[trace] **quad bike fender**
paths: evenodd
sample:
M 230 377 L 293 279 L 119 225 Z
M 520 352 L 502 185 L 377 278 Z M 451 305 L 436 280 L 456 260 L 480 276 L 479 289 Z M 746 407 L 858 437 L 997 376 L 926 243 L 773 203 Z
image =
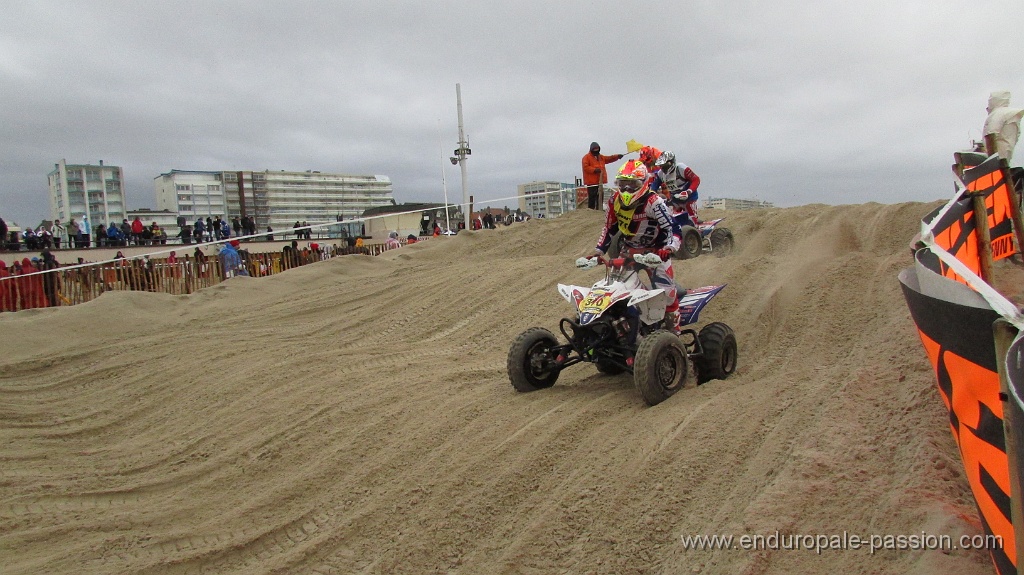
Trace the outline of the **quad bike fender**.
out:
M 699 313 L 707 304 L 712 299 L 723 289 L 727 286 L 725 284 L 717 286 L 706 286 L 687 290 L 685 294 L 680 298 L 679 305 L 679 311 L 681 315 L 680 325 L 689 325 L 698 321 Z
M 644 290 L 649 296 L 636 303 L 636 307 L 640 313 L 640 320 L 645 324 L 652 325 L 662 321 L 665 315 L 666 307 L 668 303 L 668 298 L 663 289 L 655 290 Z M 630 305 L 634 305 L 631 300 Z
M 557 287 L 559 293 L 564 299 L 575 307 L 578 307 L 579 303 L 583 300 L 590 291 L 590 288 L 574 285 L 558 284 Z
M 717 218 L 712 220 L 701 222 L 697 227 L 700 234 L 702 238 L 707 238 L 716 228 L 719 223 L 726 218 Z
M 606 284 L 598 281 L 592 288 L 585 288 L 581 286 L 558 284 L 559 293 L 576 308 L 581 325 L 588 325 L 599 318 L 615 304 L 628 299 L 638 290 L 630 290 L 616 289 L 622 287 L 621 283 Z
M 634 290 L 627 304 L 629 306 L 633 306 L 656 297 L 659 295 L 664 294 L 665 290 L 663 289 L 656 289 L 648 290 Z

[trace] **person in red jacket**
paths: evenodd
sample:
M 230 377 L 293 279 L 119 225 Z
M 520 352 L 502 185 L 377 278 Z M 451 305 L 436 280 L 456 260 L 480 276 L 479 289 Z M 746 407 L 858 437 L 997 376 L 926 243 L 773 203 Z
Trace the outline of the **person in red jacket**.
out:
M 611 155 L 600 155 L 600 145 L 596 142 L 592 142 L 589 153 L 582 158 L 583 184 L 587 187 L 588 209 L 602 209 L 602 199 L 601 188 L 608 180 L 606 164 L 622 159 L 623 154 Z
M 138 216 L 136 216 L 131 224 L 131 232 L 135 245 L 142 245 L 142 237 L 145 227 Z
M 19 302 L 22 309 L 27 309 L 41 307 L 48 307 L 44 294 L 42 276 L 36 273 L 40 271 L 27 257 L 22 260 L 22 275 L 27 277 L 22 277 L 15 281 L 20 282 L 19 286 Z
M 0 312 L 7 311 L 16 311 L 15 301 L 14 280 L 10 279 L 3 279 L 11 277 L 10 273 L 5 262 L 0 261 Z

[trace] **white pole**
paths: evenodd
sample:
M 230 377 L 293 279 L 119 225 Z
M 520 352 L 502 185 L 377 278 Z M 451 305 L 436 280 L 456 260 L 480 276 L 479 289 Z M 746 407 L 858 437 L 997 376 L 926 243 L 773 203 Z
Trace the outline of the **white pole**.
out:
M 457 97 L 458 124 L 459 136 L 459 147 L 456 152 L 461 170 L 463 201 L 465 212 L 465 226 L 467 230 L 471 229 L 470 224 L 469 196 L 468 192 L 466 156 L 470 154 L 470 150 L 466 141 L 464 133 L 460 84 L 456 83 Z
M 440 118 L 438 121 L 438 128 L 439 148 L 441 152 L 441 167 L 443 191 L 444 195 L 445 211 L 446 228 L 449 232 L 451 229 L 449 217 L 449 206 L 446 183 L 445 170 L 444 164 L 446 159 L 443 151 L 441 135 Z

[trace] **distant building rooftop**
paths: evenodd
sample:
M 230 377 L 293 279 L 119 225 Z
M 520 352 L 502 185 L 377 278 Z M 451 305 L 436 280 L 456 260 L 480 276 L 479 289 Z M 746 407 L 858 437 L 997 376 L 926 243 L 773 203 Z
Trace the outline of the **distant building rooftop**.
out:
M 702 201 L 705 208 L 713 209 L 734 210 L 762 209 L 771 208 L 775 206 L 770 202 L 753 199 L 719 198 L 709 198 Z
M 444 208 L 444 203 L 405 203 L 399 204 L 372 207 L 364 210 L 362 217 L 368 217 L 399 213 L 428 210 L 440 208 Z

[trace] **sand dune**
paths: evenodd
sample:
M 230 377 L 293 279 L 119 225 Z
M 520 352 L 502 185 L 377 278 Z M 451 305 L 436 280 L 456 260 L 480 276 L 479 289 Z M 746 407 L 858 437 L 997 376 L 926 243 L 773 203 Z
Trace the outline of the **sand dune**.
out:
M 0 314 L 0 564 L 2 573 L 473 573 L 992 573 L 982 551 L 800 551 L 686 550 L 680 536 L 704 534 L 973 534 L 980 529 L 938 392 L 899 289 L 896 273 L 911 262 L 908 243 L 931 204 L 867 205 L 726 213 L 738 244 L 735 255 L 675 263 L 682 285 L 730 284 L 703 313 L 702 321 L 727 321 L 737 332 L 741 362 L 734 378 L 689 388 L 654 408 L 646 408 L 628 376 L 601 376 L 588 364 L 564 371 L 556 387 L 529 394 L 514 393 L 505 374 L 506 353 L 514 335 L 533 325 L 552 328 L 571 311 L 555 290 L 556 282 L 590 284 L 600 272 L 574 270 L 571 260 L 592 246 L 602 215 L 590 211 L 405 247 L 378 257 L 348 256 L 264 278 L 239 278 L 190 296 L 111 292 L 84 306 Z

